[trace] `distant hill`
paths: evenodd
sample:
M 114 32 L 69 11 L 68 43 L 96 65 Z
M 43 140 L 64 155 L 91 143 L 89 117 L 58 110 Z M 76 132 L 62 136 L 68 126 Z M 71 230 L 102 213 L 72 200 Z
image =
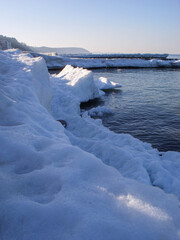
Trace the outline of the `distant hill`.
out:
M 0 36 L 0 40 L 9 42 L 10 43 L 12 48 L 17 48 L 23 51 L 32 51 L 31 48 L 24 43 L 20 43 L 20 42 L 15 39 L 17 38 L 8 37 L 1 35 Z
M 16 38 L 0 35 L 0 41 L 2 40 L 3 42 L 6 41 L 11 44 L 8 45 L 11 46 L 13 48 L 17 48 L 23 51 L 35 52 L 42 53 L 50 53 L 55 52 L 59 54 L 87 54 L 91 53 L 87 50 L 83 48 L 71 47 L 62 48 L 58 48 L 44 47 L 46 46 L 40 47 L 35 47 L 29 46 L 24 43 L 20 43 Z
M 34 52 L 43 53 L 48 53 L 55 52 L 59 54 L 88 54 L 91 53 L 87 50 L 83 48 L 72 47 L 60 48 L 59 48 L 43 47 L 45 46 L 41 47 L 30 47 Z

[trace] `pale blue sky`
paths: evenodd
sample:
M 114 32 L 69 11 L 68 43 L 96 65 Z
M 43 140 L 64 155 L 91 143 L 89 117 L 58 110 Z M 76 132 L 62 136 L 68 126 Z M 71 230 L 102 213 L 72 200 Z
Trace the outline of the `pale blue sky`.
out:
M 0 6 L 1 10 L 0 19 L 0 34 L 17 38 L 20 42 L 24 42 L 29 45 L 36 46 L 63 47 L 82 47 L 94 52 L 141 53 L 149 52 L 150 53 L 180 53 L 180 0 L 0 0 Z

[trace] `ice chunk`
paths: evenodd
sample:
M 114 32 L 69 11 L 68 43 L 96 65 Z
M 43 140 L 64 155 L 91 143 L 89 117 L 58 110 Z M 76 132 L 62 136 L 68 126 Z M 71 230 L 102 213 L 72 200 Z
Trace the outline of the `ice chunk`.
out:
M 122 86 L 117 83 L 111 81 L 104 77 L 100 77 L 99 79 L 95 79 L 95 83 L 99 89 L 104 90 L 118 88 Z
M 88 109 L 88 114 L 93 117 L 101 117 L 105 114 L 112 114 L 112 110 L 109 109 L 105 107 L 98 106 L 98 107 L 90 109 L 89 111 Z

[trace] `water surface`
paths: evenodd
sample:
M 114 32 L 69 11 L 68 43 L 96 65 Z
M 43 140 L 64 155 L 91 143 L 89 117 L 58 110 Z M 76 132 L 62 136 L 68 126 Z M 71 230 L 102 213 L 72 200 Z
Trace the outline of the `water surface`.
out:
M 109 69 L 105 70 L 101 69 L 102 70 L 93 70 L 94 76 L 96 78 L 103 76 L 114 82 L 120 83 L 122 87 L 120 91 L 106 93 L 106 95 L 96 102 L 95 105 L 102 105 L 113 110 L 113 115 L 106 115 L 102 117 L 103 124 L 111 130 L 117 133 L 128 133 L 143 141 L 151 143 L 153 147 L 157 148 L 161 151 L 180 151 L 180 69 L 120 69 L 122 70 L 114 69 Z

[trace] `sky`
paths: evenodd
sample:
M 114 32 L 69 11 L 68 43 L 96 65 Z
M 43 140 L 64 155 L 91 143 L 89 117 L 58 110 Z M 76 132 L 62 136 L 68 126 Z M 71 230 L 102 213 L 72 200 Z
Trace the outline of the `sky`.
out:
M 163 53 L 180 54 L 180 0 L 0 0 L 0 35 L 4 35 L 10 37 L 14 37 L 19 41 L 31 46 L 66 47 L 81 47 L 95 53 Z

